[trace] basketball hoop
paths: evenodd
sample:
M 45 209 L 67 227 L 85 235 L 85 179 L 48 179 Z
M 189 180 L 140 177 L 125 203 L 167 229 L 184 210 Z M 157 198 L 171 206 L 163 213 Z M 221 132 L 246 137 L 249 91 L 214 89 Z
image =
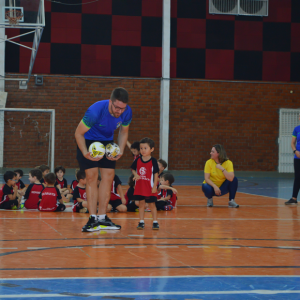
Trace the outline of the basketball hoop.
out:
M 23 18 L 23 15 L 21 11 L 19 10 L 13 9 L 8 10 L 5 14 L 5 19 L 7 19 L 10 25 L 18 25 L 20 20 Z

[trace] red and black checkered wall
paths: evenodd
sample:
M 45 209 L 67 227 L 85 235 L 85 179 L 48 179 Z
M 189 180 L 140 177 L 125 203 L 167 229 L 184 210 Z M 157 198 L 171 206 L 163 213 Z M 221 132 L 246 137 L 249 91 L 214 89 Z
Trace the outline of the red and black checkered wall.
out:
M 269 17 L 257 17 L 213 15 L 208 14 L 208 0 L 172 0 L 171 23 L 171 78 L 184 78 L 279 81 L 300 81 L 300 0 L 269 0 Z M 112 76 L 161 77 L 162 13 L 162 0 L 100 0 L 94 3 L 83 5 L 63 5 L 45 0 L 46 24 L 35 63 L 33 73 Z M 6 72 L 27 73 L 29 68 L 30 50 L 6 42 Z M 32 46 L 33 34 L 17 39 L 25 45 Z M 25 32 L 18 29 L 6 29 L 6 33 L 9 37 Z M 68 0 L 61 0 L 66 3 L 77 3 L 80 1 Z

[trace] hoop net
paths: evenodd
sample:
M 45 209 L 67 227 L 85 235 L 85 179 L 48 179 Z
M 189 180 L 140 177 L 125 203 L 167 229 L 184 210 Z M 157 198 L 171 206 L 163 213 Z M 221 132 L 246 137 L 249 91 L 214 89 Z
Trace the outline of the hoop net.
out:
M 23 15 L 21 11 L 20 10 L 12 9 L 10 10 L 8 10 L 5 14 L 5 19 L 7 19 L 10 25 L 18 25 L 21 18 L 22 20 L 23 16 Z

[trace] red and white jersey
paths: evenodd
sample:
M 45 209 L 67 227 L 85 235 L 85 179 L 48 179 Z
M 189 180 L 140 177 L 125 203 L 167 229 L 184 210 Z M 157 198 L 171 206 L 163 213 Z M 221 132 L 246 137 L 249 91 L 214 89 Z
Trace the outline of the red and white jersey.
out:
M 17 182 L 16 183 L 17 187 L 18 185 L 18 190 L 25 188 L 25 184 L 20 180 Z
M 44 187 L 42 184 L 38 184 L 32 183 L 34 184 L 30 184 L 27 189 L 24 197 L 26 200 L 24 204 L 25 208 L 30 209 L 38 209 L 39 196 Z
M 73 180 L 70 187 L 71 187 L 72 191 L 72 195 L 74 191 L 79 182 L 77 180 Z
M 120 200 L 121 198 L 119 194 L 117 192 L 117 187 L 122 184 L 122 183 L 117 175 L 116 176 L 115 174 L 114 179 L 112 183 L 111 192 L 111 196 L 110 200 L 112 201 L 116 200 Z
M 134 161 L 141 156 L 139 153 L 138 155 L 134 155 Z
M 135 186 L 134 195 L 138 195 L 147 197 L 152 196 L 157 196 L 157 193 L 153 194 L 152 193 L 152 189 L 154 185 L 154 175 L 159 172 L 157 161 L 155 158 L 151 157 L 148 161 L 144 162 L 141 156 L 134 161 L 131 167 L 131 169 L 136 171 L 136 173 L 140 176 L 140 180 L 136 181 Z
M 60 181 L 57 177 L 56 180 L 55 186 L 58 186 L 59 185 L 61 189 L 63 188 L 67 188 L 67 181 L 64 177 L 62 181 Z
M 163 198 L 165 198 L 170 195 L 171 196 L 169 200 L 168 201 L 172 202 L 170 203 L 174 208 L 176 205 L 177 197 L 175 193 L 174 194 L 172 190 L 163 189 L 161 190 L 160 191 L 158 199 Z
M 41 201 L 38 208 L 41 211 L 46 211 L 51 212 L 55 211 L 58 205 L 57 202 L 58 199 L 62 199 L 61 195 L 57 187 L 45 187 L 40 194 L 39 197 L 41 200 Z
M 13 187 L 9 187 L 6 183 L 1 189 L 0 195 L 1 193 L 1 199 L 0 204 L 4 203 L 5 202 L 10 200 L 8 196 L 8 195 L 12 195 L 14 194 Z
M 84 200 L 87 201 L 86 193 L 86 189 L 78 186 L 79 185 L 77 185 L 74 190 L 73 195 L 74 204 L 72 208 L 73 212 L 76 212 L 76 206 L 77 206 L 79 202 L 76 200 L 79 198 Z

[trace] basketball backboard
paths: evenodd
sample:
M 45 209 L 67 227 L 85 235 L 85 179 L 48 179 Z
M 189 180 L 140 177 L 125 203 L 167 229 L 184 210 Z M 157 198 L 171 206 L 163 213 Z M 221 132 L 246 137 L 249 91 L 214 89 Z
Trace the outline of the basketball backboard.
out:
M 27 28 L 29 29 L 39 27 L 44 27 L 45 25 L 44 0 L 0 0 L 0 4 L 1 8 L 0 13 L 0 27 L 11 28 Z

